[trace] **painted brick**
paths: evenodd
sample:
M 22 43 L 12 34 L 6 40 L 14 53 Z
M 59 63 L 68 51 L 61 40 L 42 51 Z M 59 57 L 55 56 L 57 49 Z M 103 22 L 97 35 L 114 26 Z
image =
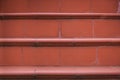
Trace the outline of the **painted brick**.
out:
M 118 0 L 92 0 L 92 12 L 101 13 L 116 13 L 117 12 L 118 4 Z
M 3 23 L 3 36 L 6 37 L 58 37 L 58 21 L 54 20 L 50 21 L 52 20 L 4 20 Z
M 96 61 L 96 48 L 92 47 L 87 48 L 89 47 L 71 47 L 67 48 L 67 46 L 65 49 L 65 47 L 61 49 L 61 65 L 64 66 L 90 66 L 95 65 Z
M 58 37 L 58 21 L 54 20 L 30 20 L 26 23 L 28 23 L 26 27 L 24 27 L 25 29 L 25 33 L 26 37 Z
M 90 1 L 92 0 L 60 0 L 61 2 L 61 12 L 90 12 Z
M 0 20 L 0 37 L 3 37 L 3 29 L 2 20 Z
M 59 0 L 29 0 L 28 5 L 30 13 L 31 12 L 58 12 L 59 10 Z
M 92 26 L 92 21 L 90 20 L 63 20 L 62 23 L 62 37 L 92 37 L 92 31 L 93 33 Z
M 1 0 L 1 5 L 2 3 L 1 7 L 2 5 L 2 12 L 6 12 L 10 13 L 17 12 L 27 12 L 27 3 L 28 5 L 27 1 L 29 0 Z
M 4 47 L 3 50 L 2 59 L 3 63 L 2 61 L 3 64 L 1 65 L 7 65 L 11 66 L 22 65 L 22 56 L 21 47 Z
M 59 64 L 59 52 L 58 48 L 53 48 L 43 47 L 39 48 L 29 47 L 25 47 L 23 48 L 24 56 L 24 65 L 34 65 L 49 66 L 54 66 Z
M 3 51 L 3 47 L 0 47 L 0 65 L 3 65 L 4 63 Z
M 4 20 L 3 23 L 3 36 L 6 37 L 24 37 L 25 36 L 24 33 L 24 29 L 26 25 L 26 22 L 23 20 Z
M 120 66 L 120 47 L 99 47 L 98 50 L 98 65 L 103 66 Z
M 120 13 L 120 0 L 118 0 L 118 7 L 117 12 Z
M 120 20 L 95 20 L 94 26 L 95 32 L 95 37 L 120 37 Z
M 0 0 L 0 13 L 2 13 L 2 2 Z

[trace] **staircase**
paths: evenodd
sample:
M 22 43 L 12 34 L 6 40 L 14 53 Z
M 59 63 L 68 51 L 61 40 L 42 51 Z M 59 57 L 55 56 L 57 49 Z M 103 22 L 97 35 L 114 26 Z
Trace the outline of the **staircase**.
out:
M 0 78 L 5 79 L 9 78 L 10 79 L 27 79 L 25 78 L 34 79 L 90 79 L 113 79 L 120 80 L 120 19 L 119 6 L 120 0 L 0 0 Z

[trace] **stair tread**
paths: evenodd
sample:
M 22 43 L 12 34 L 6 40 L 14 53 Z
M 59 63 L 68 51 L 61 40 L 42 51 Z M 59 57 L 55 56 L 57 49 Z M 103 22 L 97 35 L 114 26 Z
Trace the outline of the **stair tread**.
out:
M 88 67 L 90 66 L 86 67 L 48 67 L 32 66 L 0 66 L 0 75 L 34 75 L 32 74 L 37 75 L 120 75 L 120 67 L 113 67 L 115 66 L 111 67 L 109 66 L 107 67 L 108 66 L 98 67 Z

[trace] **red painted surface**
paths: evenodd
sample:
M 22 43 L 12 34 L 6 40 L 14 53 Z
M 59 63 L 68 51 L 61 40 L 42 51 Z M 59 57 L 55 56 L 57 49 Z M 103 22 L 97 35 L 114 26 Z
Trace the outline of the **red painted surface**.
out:
M 88 13 L 89 12 L 108 13 L 106 12 L 110 13 L 114 13 L 117 12 L 118 2 L 118 0 L 69 0 L 71 1 L 67 0 L 50 0 L 52 1 L 46 0 L 29 0 L 31 1 L 25 0 L 1 0 L 1 5 L 2 9 L 1 7 L 2 12 L 82 12 L 86 13 L 86 12 Z M 10 6 L 12 7 L 9 7 Z
M 119 75 L 120 73 L 120 68 L 118 67 L 88 67 L 90 68 L 86 67 L 75 67 L 77 68 L 71 67 L 37 67 L 31 66 L 27 67 L 29 66 L 23 66 L 25 67 L 21 66 L 22 67 L 18 66 L 20 67 L 14 66 L 7 66 L 3 67 L 0 67 L 0 75 L 32 75 L 37 76 L 38 74 L 46 76 L 44 75 L 52 75 L 50 76 L 54 75 L 58 76 L 56 75 L 64 75 L 69 76 L 74 75 L 78 76 L 76 75 Z
M 99 75 L 103 74 L 108 75 L 120 75 L 120 68 L 119 70 L 120 62 L 120 49 L 119 45 L 120 41 L 120 19 L 119 21 L 120 14 L 116 12 L 118 12 L 118 6 L 119 0 L 0 0 L 0 37 L 0 43 L 3 44 L 2 42 L 20 42 L 21 44 L 24 42 L 36 42 L 43 43 L 44 41 L 49 42 L 55 44 L 62 42 L 68 42 L 73 43 L 73 46 L 69 47 L 64 46 L 64 47 L 52 47 L 18 46 L 0 46 L 0 75 L 18 74 L 26 74 L 30 75 L 35 74 L 45 74 L 53 75 L 58 74 L 67 75 L 65 74 L 73 75 L 77 75 L 75 74 L 81 75 L 94 74 L 94 75 L 98 74 Z M 97 42 L 98 46 L 75 46 L 74 47 L 74 42 L 85 43 L 92 43 Z M 18 69 L 9 66 L 23 66 Z M 31 66 L 40 66 L 40 67 L 36 68 L 28 68 Z M 118 66 L 118 68 L 108 68 L 111 66 Z M 21 18 L 14 19 L 17 17 L 24 17 L 27 16 L 28 18 Z M 105 46 L 104 43 L 109 43 L 109 46 Z M 39 17 L 47 17 L 48 18 L 43 19 Z M 117 46 L 110 45 L 118 43 Z M 47 66 L 47 68 L 41 68 L 42 66 Z M 57 66 L 62 68 L 53 67 L 51 66 Z M 6 68 L 1 66 L 8 66 Z M 28 69 L 24 67 L 27 65 Z M 84 66 L 83 69 L 79 67 Z M 90 68 L 91 65 L 94 68 Z M 101 42 L 103 42 L 102 45 L 101 46 Z M 30 18 L 30 16 L 34 16 Z M 102 68 L 96 68 L 101 67 Z
M 92 31 L 92 20 L 63 20 L 61 24 L 62 26 L 62 37 L 66 37 L 79 38 L 90 37 L 94 36 L 92 34 L 93 29 Z
M 60 8 L 59 4 L 59 0 L 50 0 L 52 1 L 46 0 L 31 0 L 29 1 L 28 2 L 28 6 L 26 7 L 30 7 L 28 9 L 29 12 L 59 12 L 59 6 Z
M 47 42 L 52 43 L 64 43 L 64 44 L 68 42 L 69 43 L 86 43 L 84 42 L 89 43 L 96 43 L 94 42 L 99 43 L 103 43 L 101 42 L 106 43 L 108 42 L 113 43 L 120 43 L 120 38 L 1 38 L 0 40 L 1 44 L 2 42 L 7 43 L 7 42 L 10 43 L 20 43 L 18 42 L 24 43 L 28 43 L 26 42 L 31 43 L 29 42 L 34 43 L 36 42 L 41 43 Z
M 91 48 L 85 47 L 72 47 L 70 48 L 61 48 L 60 52 L 61 54 L 61 65 L 66 66 L 91 66 L 96 64 L 96 48 L 94 47 L 89 47 Z
M 91 4 L 92 8 L 91 7 L 92 12 L 101 13 L 116 13 L 118 6 L 118 1 L 120 0 L 92 0 Z
M 2 49 L 2 53 L 0 53 L 0 54 L 2 57 L 1 56 L 1 60 L 0 63 L 1 61 L 0 65 L 4 65 L 8 66 L 13 65 L 22 65 L 22 60 L 23 62 L 22 58 L 21 47 L 3 47 Z
M 52 66 L 59 65 L 59 49 L 57 48 L 52 48 L 46 47 L 40 48 L 28 47 L 24 47 L 23 50 L 23 56 L 24 60 L 23 58 L 24 62 L 23 61 L 24 65 L 32 65 L 47 66 Z
M 4 20 L 2 24 L 3 27 L 0 28 L 3 28 L 3 36 L 7 38 L 14 37 L 14 38 L 16 37 L 20 38 L 18 37 L 57 37 L 58 35 L 58 23 L 57 21 L 43 20 Z M 47 29 L 47 34 L 46 32 Z
M 11 38 L 9 37 L 15 37 L 13 38 L 18 37 L 25 37 L 24 33 L 24 29 L 26 25 L 24 24 L 26 24 L 25 21 L 21 20 L 5 20 L 2 22 L 3 30 L 3 37 L 9 38 L 7 37 Z
M 102 37 L 111 38 L 111 37 L 114 38 L 119 38 L 120 36 L 120 30 L 119 32 L 120 28 L 120 20 L 95 20 L 94 23 L 95 38 L 96 37 L 100 37 L 104 38 Z
M 3 58 L 4 60 L 3 53 L 3 48 L 0 48 L 0 64 L 3 65 L 4 64 L 3 60 L 4 62 Z
M 28 12 L 28 6 L 27 8 L 28 3 L 27 0 L 2 0 L 1 3 L 1 9 L 2 11 L 1 12 L 9 13 L 16 12 Z
M 80 0 L 82 1 L 78 0 L 60 0 L 61 4 L 61 12 L 79 12 L 77 13 L 82 12 L 86 13 L 90 12 L 90 0 Z
M 104 75 L 108 74 L 108 75 L 112 74 L 116 75 L 115 74 L 117 75 L 118 74 L 119 76 L 120 72 L 120 68 L 118 67 L 108 67 L 110 68 L 104 67 L 88 67 L 90 68 L 86 67 L 75 67 L 77 68 L 71 67 L 56 67 L 58 68 L 50 67 L 52 68 L 46 67 L 38 67 L 36 72 L 37 74 L 50 75 L 60 75 L 58 74 L 63 75 L 77 75 L 75 74 L 82 75 L 97 75 L 104 74 Z
M 0 13 L 0 17 L 3 19 L 119 19 L 120 18 L 120 14 L 118 13 L 62 13 L 48 12 L 39 12 L 41 13 L 37 12 L 32 12 L 34 13 Z
M 1 57 L 0 60 L 0 65 L 11 65 L 9 66 L 16 65 L 29 65 L 50 66 L 54 66 L 58 65 L 63 66 L 94 66 L 98 65 L 103 66 L 118 66 L 120 65 L 119 60 L 120 62 L 119 56 L 120 58 L 120 52 L 119 47 L 58 47 L 54 48 L 46 47 L 41 48 L 29 47 L 1 47 L 0 50 L 1 54 L 0 52 Z
M 41 37 L 42 38 L 47 37 L 45 38 L 52 37 L 58 37 L 58 32 L 59 30 L 58 29 L 59 25 L 57 20 L 29 20 L 25 22 L 29 24 L 26 24 L 25 28 L 24 26 L 25 32 L 25 36 L 28 37 L 32 37 L 30 38 L 37 37 L 35 38 Z
M 111 66 L 120 66 L 120 47 L 119 46 L 117 47 L 99 47 L 98 50 L 98 61 L 99 59 L 98 65 Z
M 118 5 L 118 13 L 120 13 L 120 0 L 119 0 Z
M 0 37 L 3 37 L 3 29 L 2 24 L 2 20 L 0 20 Z

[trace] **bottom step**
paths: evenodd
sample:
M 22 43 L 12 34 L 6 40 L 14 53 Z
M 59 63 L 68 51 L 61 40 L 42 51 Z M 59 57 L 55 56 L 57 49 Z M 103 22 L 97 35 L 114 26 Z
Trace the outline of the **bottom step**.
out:
M 26 78 L 24 77 L 29 78 L 27 77 L 32 78 L 77 78 L 75 79 L 80 78 L 114 78 L 118 79 L 119 78 L 120 80 L 120 67 L 40 67 L 36 66 L 38 67 L 34 66 L 4 66 L 0 67 L 0 78 Z

